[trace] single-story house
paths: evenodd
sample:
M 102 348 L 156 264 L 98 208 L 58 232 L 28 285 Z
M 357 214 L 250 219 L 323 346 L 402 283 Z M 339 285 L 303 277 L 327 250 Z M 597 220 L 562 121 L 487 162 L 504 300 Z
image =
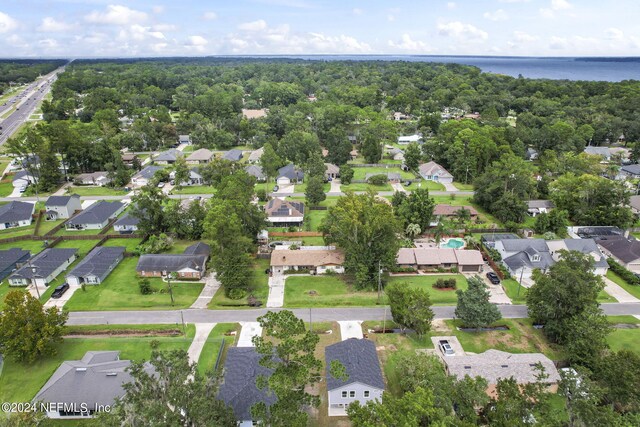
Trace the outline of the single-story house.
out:
M 80 196 L 76 194 L 69 196 L 50 196 L 47 200 L 45 204 L 46 216 L 46 220 L 69 219 L 77 211 L 82 210 Z
M 186 144 L 188 145 L 192 143 L 190 136 L 191 135 L 179 135 L 178 138 L 178 143 L 181 144 Z
M 176 162 L 178 157 L 182 157 L 184 154 L 176 149 L 170 149 L 160 153 L 152 159 L 156 164 L 165 165 L 172 165 Z
M 140 221 L 140 219 L 127 213 L 120 217 L 114 224 L 114 230 L 120 234 L 132 234 L 138 231 L 138 224 Z
M 324 163 L 326 168 L 325 173 L 325 178 L 326 180 L 338 178 L 340 173 L 340 168 L 336 165 L 329 163 Z
M 30 252 L 19 248 L 11 248 L 7 250 L 0 250 L 0 281 L 4 280 L 8 276 L 14 271 L 27 261 L 31 257 Z
M 401 248 L 398 252 L 396 260 L 398 266 L 402 268 L 411 268 L 420 270 L 443 269 L 451 269 L 455 268 L 462 272 L 480 272 L 484 263 L 481 252 L 474 250 L 464 250 L 444 248 Z
M 124 153 L 120 156 L 124 164 L 128 166 L 133 166 L 135 162 L 139 159 L 138 158 L 137 154 L 133 153 Z
M 376 400 L 381 401 L 385 386 L 375 345 L 371 340 L 352 338 L 325 347 L 326 377 L 328 400 L 328 416 L 344 416 L 350 403 L 357 401 L 363 406 L 369 401 Z M 345 369 L 347 379 L 333 377 L 330 371 L 330 366 L 335 361 L 340 362 Z
M 384 173 L 367 173 L 365 176 L 365 181 L 368 182 L 370 178 L 380 175 L 384 175 L 387 177 L 387 181 L 390 182 L 400 182 L 401 180 L 401 175 L 400 173 L 392 172 L 388 172 Z
M 410 116 L 405 114 L 401 112 L 394 112 L 393 115 L 393 119 L 396 121 L 402 121 L 409 120 L 410 118 Z
M 249 154 L 248 161 L 250 163 L 258 163 L 260 160 L 264 152 L 264 148 L 262 147 L 258 149 L 253 151 Z
M 274 226 L 281 226 L 285 227 L 292 226 L 298 226 L 302 224 L 304 219 L 305 206 L 303 202 L 282 200 L 277 198 L 275 198 L 268 201 L 264 208 L 267 218 L 267 222 Z
M 181 279 L 200 279 L 206 274 L 206 264 L 210 254 L 210 247 L 203 243 L 198 243 L 187 247 L 182 254 L 146 254 L 141 256 L 135 269 L 139 275 L 145 277 L 165 277 L 170 274 L 174 274 Z
M 455 206 L 443 204 L 437 204 L 434 208 L 433 214 L 433 218 L 430 224 L 432 226 L 437 226 L 440 221 L 444 218 L 446 219 L 450 219 L 455 217 L 458 211 L 465 210 L 469 212 L 470 218 L 474 222 L 478 216 L 478 212 L 471 206 Z
M 418 171 L 422 178 L 426 180 L 444 183 L 453 183 L 453 176 L 445 169 L 440 165 L 432 161 L 429 162 L 424 164 L 419 165 Z
M 411 143 L 420 143 L 422 140 L 422 136 L 417 134 L 413 134 L 415 135 L 405 136 L 399 136 L 397 140 L 398 144 L 403 145 L 407 145 Z
M 598 245 L 604 254 L 611 257 L 627 269 L 635 273 L 640 273 L 640 241 L 634 238 L 627 238 L 623 236 L 610 236 L 597 240 Z
M 129 360 L 120 360 L 118 351 L 88 351 L 81 360 L 69 361 L 64 361 L 35 396 L 33 401 L 48 404 L 50 410 L 46 412 L 49 418 L 71 419 L 92 417 L 105 408 L 113 406 L 116 400 L 125 394 L 123 385 L 133 380 L 128 370 L 131 363 Z M 148 374 L 153 372 L 153 367 L 147 363 L 144 367 Z
M 634 196 L 630 196 L 630 200 L 629 205 L 632 211 L 635 215 L 639 215 L 640 213 L 640 195 L 632 195 Z
M 194 165 L 201 164 L 206 164 L 211 162 L 214 157 L 214 153 L 212 151 L 205 148 L 200 148 L 189 155 L 186 159 L 186 163 Z
M 258 182 L 265 182 L 267 178 L 261 166 L 256 164 L 250 164 L 245 167 L 245 171 L 250 175 L 254 177 L 255 177 Z
M 259 362 L 263 356 L 252 347 L 230 347 L 226 355 L 222 381 L 217 397 L 233 409 L 234 414 L 238 422 L 238 427 L 250 427 L 254 426 L 251 408 L 258 403 L 263 403 L 268 407 L 275 403 L 277 399 L 273 393 L 269 393 L 267 389 L 259 389 L 256 384 L 256 380 L 259 376 L 270 377 L 272 370 L 263 366 Z
M 47 248 L 35 256 L 29 261 L 13 273 L 8 279 L 11 286 L 26 286 L 34 282 L 39 286 L 47 286 L 61 273 L 71 264 L 75 261 L 77 255 L 78 249 L 74 248 Z
M 65 223 L 65 228 L 68 230 L 86 230 L 90 229 L 99 230 L 107 226 L 110 220 L 115 218 L 124 210 L 126 205 L 118 201 L 110 202 L 102 200 L 91 205 L 86 209 Z
M 132 185 L 140 187 L 147 185 L 153 178 L 157 171 L 158 171 L 164 168 L 157 166 L 150 165 L 145 167 L 141 170 L 135 174 L 133 176 L 131 180 Z
M 23 227 L 31 225 L 35 208 L 35 203 L 13 201 L 1 206 L 0 207 L 0 230 L 2 230 L 17 227 Z
M 272 272 L 278 273 L 282 273 L 288 270 L 308 270 L 316 274 L 324 274 L 330 271 L 341 274 L 344 273 L 344 252 L 334 249 L 298 249 L 296 250 L 284 249 L 272 251 L 270 264 Z
M 104 171 L 97 171 L 99 172 L 88 173 L 77 175 L 74 180 L 75 184 L 86 185 L 91 185 L 104 186 L 110 183 L 112 181 L 108 176 L 108 172 Z
M 624 178 L 640 178 L 640 164 L 632 164 L 630 165 L 626 165 L 621 167 L 619 171 L 619 176 L 623 177 Z
M 297 184 L 303 182 L 304 174 L 302 170 L 291 163 L 279 169 L 276 181 L 278 185 L 284 185 Z
M 244 118 L 249 119 L 255 119 L 262 118 L 267 116 L 268 110 L 266 109 L 242 109 L 242 114 Z
M 106 247 L 100 246 L 95 248 L 83 259 L 75 267 L 66 277 L 67 283 L 78 286 L 82 284 L 98 285 L 102 283 L 110 273 L 120 262 L 124 258 L 125 247 Z
M 447 374 L 454 376 L 460 381 L 466 376 L 473 378 L 479 376 L 488 381 L 487 395 L 494 396 L 496 391 L 496 386 L 499 380 L 513 377 L 519 385 L 523 385 L 536 382 L 539 371 L 536 366 L 542 365 L 547 376 L 546 382 L 551 392 L 556 392 L 560 376 L 552 360 L 540 353 L 524 353 L 518 354 L 491 349 L 482 353 L 470 355 L 443 357 Z
M 241 160 L 243 156 L 243 152 L 240 150 L 236 149 L 232 149 L 223 154 L 222 159 L 228 161 L 237 162 Z
M 528 147 L 525 153 L 525 159 L 531 161 L 536 160 L 538 157 L 539 156 L 538 151 L 533 148 L 529 147 Z
M 609 161 L 611 158 L 611 152 L 609 148 L 610 147 L 604 147 L 588 146 L 584 148 L 584 153 L 591 155 L 599 156 L 605 161 Z
M 26 187 L 32 184 L 36 184 L 36 178 L 29 172 L 25 170 L 22 170 L 15 173 L 13 177 L 12 184 L 14 188 Z
M 189 180 L 180 184 L 184 186 L 197 185 L 201 185 L 205 182 L 197 167 L 189 170 Z M 169 175 L 171 180 L 175 180 L 175 175 L 176 175 L 175 171 L 171 171 Z
M 549 213 L 555 206 L 553 202 L 549 200 L 528 200 L 527 203 L 527 210 L 530 216 L 535 217 L 541 213 Z

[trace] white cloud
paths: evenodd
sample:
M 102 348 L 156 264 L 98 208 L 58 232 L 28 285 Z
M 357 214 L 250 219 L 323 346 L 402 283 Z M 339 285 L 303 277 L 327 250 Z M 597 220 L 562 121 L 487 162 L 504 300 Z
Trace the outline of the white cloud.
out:
M 539 40 L 539 37 L 531 35 L 527 33 L 520 31 L 514 31 L 513 36 L 514 40 L 520 43 L 533 42 Z
M 504 3 L 526 3 L 532 1 L 530 0 L 499 0 L 499 2 Z
M 161 32 L 165 32 L 176 31 L 178 28 L 178 26 L 173 24 L 159 23 L 161 24 L 157 24 L 150 26 L 153 31 Z
M 447 4 L 447 8 L 450 10 L 452 10 L 457 8 L 457 4 L 454 2 L 448 2 Z
M 46 49 L 52 49 L 58 47 L 58 43 L 57 40 L 50 38 L 46 38 L 48 39 L 42 39 L 38 41 L 39 45 Z
M 617 28 L 610 28 L 605 31 L 605 32 L 607 39 L 614 40 L 623 40 L 624 38 L 624 32 L 621 30 Z
M 551 0 L 551 9 L 556 11 L 561 10 L 565 10 L 570 9 L 573 7 L 572 6 L 568 1 L 564 0 Z
M 539 8 L 540 15 L 544 18 L 554 18 L 555 16 L 555 14 L 553 10 L 548 8 L 541 8 L 540 10 Z
M 8 15 L 2 12 L 0 12 L 0 33 L 6 33 L 15 30 L 18 26 L 18 21 L 17 21 Z
M 85 20 L 90 23 L 100 24 L 123 25 L 138 24 L 145 21 L 148 17 L 145 12 L 134 10 L 122 5 L 108 5 L 105 11 L 94 11 L 85 16 Z
M 249 22 L 243 23 L 238 26 L 238 29 L 245 31 L 261 31 L 266 29 L 267 28 L 267 24 L 265 20 L 260 19 L 260 20 Z
M 206 20 L 204 21 L 210 21 L 215 20 L 219 17 L 218 16 L 215 12 L 211 11 L 210 11 L 203 13 L 202 19 Z
M 17 34 L 13 34 L 3 39 L 11 46 L 17 48 L 26 48 L 29 46 L 27 42 L 19 36 Z
M 41 24 L 37 29 L 38 31 L 43 32 L 63 32 L 71 30 L 74 28 L 74 25 L 66 23 L 62 21 L 58 21 L 52 17 L 44 17 Z
M 362 15 L 364 13 L 363 9 L 359 8 L 354 8 L 352 11 L 353 14 L 357 16 Z
M 186 48 L 199 52 L 203 52 L 208 44 L 208 40 L 203 37 L 198 35 L 193 35 L 195 36 L 189 36 L 188 39 L 187 43 L 185 45 Z
M 387 16 L 387 20 L 390 22 L 394 22 L 396 19 L 395 15 L 390 14 L 388 15 Z
M 154 14 L 160 14 L 164 12 L 165 10 L 165 6 L 161 5 L 157 5 L 152 7 L 152 10 Z
M 430 52 L 433 50 L 427 44 L 422 41 L 417 40 L 413 40 L 410 35 L 406 33 L 402 35 L 400 42 L 395 42 L 391 40 L 388 41 L 388 45 L 393 48 L 405 51 L 417 53 Z
M 552 36 L 550 40 L 549 48 L 555 50 L 563 50 L 567 48 L 568 44 L 568 40 L 565 38 L 554 36 Z
M 492 21 L 505 21 L 509 19 L 509 17 L 507 13 L 502 9 L 499 9 L 494 12 L 486 12 L 483 14 L 484 18 L 485 18 Z
M 452 21 L 454 22 L 440 23 L 436 26 L 440 35 L 454 38 L 461 42 L 465 42 L 482 41 L 488 39 L 488 33 L 470 24 L 466 24 L 459 21 Z

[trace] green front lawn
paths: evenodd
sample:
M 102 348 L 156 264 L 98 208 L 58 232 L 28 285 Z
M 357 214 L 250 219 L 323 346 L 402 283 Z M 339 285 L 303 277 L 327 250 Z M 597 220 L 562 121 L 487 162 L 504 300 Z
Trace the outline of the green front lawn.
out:
M 401 282 L 405 282 L 409 284 L 413 287 L 419 288 L 429 292 L 431 298 L 431 302 L 435 305 L 455 305 L 457 302 L 457 298 L 456 291 L 452 290 L 439 290 L 432 287 L 438 279 L 448 279 L 455 278 L 457 282 L 457 289 L 463 290 L 463 291 L 467 289 L 467 279 L 461 274 L 433 274 L 435 275 L 405 276 L 394 276 L 389 279 L 389 283 Z
M 635 329 L 616 329 L 608 335 L 607 340 L 610 347 L 613 351 L 628 350 L 640 354 L 640 328 Z
M 214 186 L 199 185 L 192 186 L 188 186 L 182 187 L 179 191 L 175 186 L 171 193 L 176 195 L 180 194 L 187 195 L 209 194 L 213 194 L 217 191 Z
M 194 333 L 194 328 L 191 324 L 188 329 L 187 337 L 152 337 L 118 338 L 69 338 L 57 346 L 57 355 L 40 360 L 33 364 L 25 364 L 6 359 L 0 378 L 0 400 L 7 402 L 29 402 L 60 365 L 65 360 L 80 360 L 87 351 L 119 350 L 121 360 L 143 360 L 149 358 L 152 350 L 150 345 L 151 341 L 157 340 L 160 344 L 158 350 L 188 349 Z
M 148 296 L 140 293 L 135 269 L 138 259 L 137 257 L 130 257 L 123 260 L 111 273 L 102 284 L 93 286 L 86 286 L 85 290 L 76 291 L 65 307 L 71 311 L 117 310 L 176 309 L 188 308 L 198 297 L 203 287 L 202 283 L 173 282 L 172 287 L 175 302 L 172 306 L 167 284 L 159 278 L 149 279 L 154 292 Z
M 377 192 L 384 191 L 394 191 L 390 184 L 386 184 L 378 186 L 376 185 L 372 185 L 365 183 L 353 183 L 348 185 L 341 185 L 341 192 L 352 191 L 367 191 L 371 189 Z
M 210 372 L 214 369 L 216 360 L 224 339 L 227 348 L 233 345 L 237 336 L 238 336 L 241 328 L 235 323 L 220 323 L 215 326 L 209 335 L 205 343 L 198 361 L 198 372 L 203 375 L 208 372 Z M 225 335 L 232 331 L 236 331 L 236 335 Z
M 299 193 L 305 193 L 306 191 L 307 184 L 305 181 L 304 183 L 295 185 L 294 188 L 294 192 Z M 326 193 L 330 191 L 331 184 L 329 183 L 324 183 L 323 186 L 323 192 Z
M 284 301 L 284 306 L 289 308 L 302 307 L 323 307 L 346 306 L 367 306 L 376 305 L 377 299 L 377 292 L 356 291 L 345 282 L 342 275 L 323 275 L 321 276 L 290 276 L 286 278 Z M 383 297 L 383 303 L 386 301 Z
M 430 191 L 444 191 L 445 189 L 444 185 L 438 182 L 428 180 L 424 180 L 417 183 L 412 183 L 411 186 L 405 186 L 403 185 L 405 189 L 410 190 L 414 190 L 417 188 L 427 189 Z
M 526 298 L 527 290 L 524 286 L 520 287 L 519 283 L 514 279 L 509 279 L 501 281 L 502 286 L 507 296 L 511 299 L 514 304 L 526 304 Z M 602 303 L 617 302 L 617 300 L 608 294 L 604 291 L 601 291 L 598 296 L 598 302 Z
M 640 299 L 640 286 L 630 284 L 621 277 L 615 273 L 611 270 L 608 270 L 606 277 L 614 282 L 620 286 L 625 290 L 635 297 Z
M 474 187 L 473 188 L 473 184 L 466 184 L 458 182 L 454 182 L 453 184 L 458 190 L 463 191 L 473 191 Z
M 396 173 L 400 174 L 402 179 L 415 179 L 415 175 L 413 173 L 405 171 L 398 167 L 393 167 L 391 166 L 387 168 L 383 167 L 357 167 L 353 168 L 354 172 L 353 180 L 365 180 L 367 174 L 379 174 Z
M 6 178 L 0 181 L 0 197 L 7 197 L 12 193 L 14 188 L 13 185 L 12 181 L 10 178 Z M 1 175 L 3 171 L 5 169 L 0 166 L 0 173 Z
M 253 289 L 252 293 L 258 300 L 262 301 L 263 306 L 266 305 L 269 290 L 268 283 L 269 276 L 264 271 L 270 267 L 270 259 L 254 259 L 252 270 L 253 278 Z M 224 293 L 224 289 L 221 287 L 216 293 L 208 306 L 209 309 L 229 309 L 252 308 L 247 305 L 247 299 L 243 298 L 238 300 L 233 300 L 226 297 Z
M 125 247 L 126 252 L 133 252 L 136 248 L 141 242 L 142 238 L 117 238 L 113 239 L 109 239 L 105 242 L 104 242 L 102 246 L 112 247 L 115 246 L 121 246 Z
M 80 196 L 120 196 L 125 195 L 128 193 L 120 188 L 116 188 L 96 186 L 74 186 L 67 189 L 66 194 L 76 194 Z

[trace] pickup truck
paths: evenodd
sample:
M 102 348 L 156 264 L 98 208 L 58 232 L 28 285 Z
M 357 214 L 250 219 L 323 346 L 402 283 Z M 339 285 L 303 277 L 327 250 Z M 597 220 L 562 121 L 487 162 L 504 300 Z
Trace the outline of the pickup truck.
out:
M 452 348 L 448 341 L 449 340 L 439 340 L 439 345 L 440 349 L 445 356 L 453 356 L 456 354 L 455 353 Z

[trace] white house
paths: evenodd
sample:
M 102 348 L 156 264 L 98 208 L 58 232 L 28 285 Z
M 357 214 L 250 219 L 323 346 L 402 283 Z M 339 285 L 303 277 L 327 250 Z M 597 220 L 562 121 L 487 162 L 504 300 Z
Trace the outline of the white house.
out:
M 46 286 L 50 283 L 71 264 L 75 261 L 77 255 L 78 249 L 74 248 L 47 248 L 38 254 L 17 270 L 8 278 L 10 286 L 26 286 L 34 282 L 38 286 Z
M 189 169 L 189 179 L 185 182 L 184 182 L 180 184 L 184 186 L 197 185 L 202 185 L 204 181 L 203 182 L 203 178 L 199 173 L 198 169 Z M 175 175 L 176 175 L 175 171 L 172 171 L 169 175 L 169 176 L 171 180 L 175 180 Z M 175 184 L 178 185 L 178 183 Z
M 31 184 L 34 184 L 36 181 L 35 177 L 32 174 L 25 170 L 23 170 L 16 173 L 13 178 L 12 184 L 14 188 L 26 187 Z
M 417 134 L 413 134 L 415 135 L 404 136 L 400 136 L 397 140 L 398 144 L 403 145 L 407 145 L 414 142 L 419 144 L 422 140 L 422 136 Z
M 453 177 L 445 168 L 438 164 L 432 161 L 424 164 L 419 165 L 419 173 L 423 179 L 443 183 L 453 183 Z
M 358 401 L 362 406 L 372 400 L 381 400 L 385 387 L 375 345 L 371 340 L 352 338 L 326 347 L 325 352 L 326 368 L 327 366 L 326 378 L 328 397 L 328 416 L 345 416 L 347 407 L 353 402 Z M 335 378 L 330 371 L 330 367 L 333 361 L 339 361 L 344 367 L 347 375 L 347 379 Z
M 70 196 L 50 196 L 47 200 L 45 204 L 46 216 L 46 220 L 69 219 L 77 211 L 82 210 L 80 196 L 74 194 Z
M 108 175 L 108 172 L 104 171 L 97 171 L 99 172 L 87 173 L 78 175 L 74 180 L 77 183 L 83 185 L 89 185 L 104 186 L 112 182 Z
M 31 225 L 33 219 L 33 215 L 35 207 L 35 203 L 13 201 L 1 206 L 0 207 L 0 230 L 18 227 L 22 227 Z
M 147 166 L 134 175 L 131 179 L 132 185 L 140 187 L 148 184 L 154 176 L 157 171 L 163 169 L 163 167 L 150 165 L 151 166 Z

